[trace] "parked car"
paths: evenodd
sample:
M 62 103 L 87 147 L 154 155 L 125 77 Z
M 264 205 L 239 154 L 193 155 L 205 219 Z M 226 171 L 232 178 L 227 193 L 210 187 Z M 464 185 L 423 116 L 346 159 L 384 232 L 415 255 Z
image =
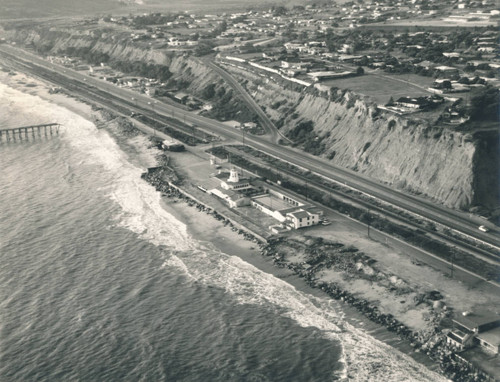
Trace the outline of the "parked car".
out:
M 488 232 L 489 230 L 486 226 L 482 225 L 478 227 L 479 230 L 483 232 Z

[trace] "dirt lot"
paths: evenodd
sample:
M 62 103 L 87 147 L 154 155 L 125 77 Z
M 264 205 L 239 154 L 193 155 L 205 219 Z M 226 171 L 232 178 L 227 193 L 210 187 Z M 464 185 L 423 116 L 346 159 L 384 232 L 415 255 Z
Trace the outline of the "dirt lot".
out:
M 378 268 L 385 273 L 396 275 L 414 288 L 420 291 L 439 290 L 445 298 L 445 303 L 458 312 L 467 310 L 482 309 L 494 309 L 500 305 L 500 295 L 495 287 L 482 283 L 472 286 L 457 281 L 444 276 L 442 272 L 422 264 L 416 264 L 408 254 L 399 252 L 388 244 L 374 241 L 367 237 L 365 229 L 360 229 L 357 223 L 340 214 L 328 214 L 328 219 L 333 223 L 328 226 L 318 226 L 299 231 L 300 234 L 316 236 L 354 246 L 376 260 Z M 194 149 L 196 153 L 172 153 L 176 169 L 187 175 L 193 185 L 203 180 L 216 171 L 214 167 L 210 165 L 208 156 L 204 151 L 208 146 L 204 148 L 198 147 Z M 421 311 L 415 314 L 411 298 L 398 300 L 394 313 L 399 316 L 411 326 L 424 328 L 427 324 L 425 312 Z M 259 224 L 263 230 L 268 230 L 269 225 L 278 222 L 251 207 L 237 208 L 240 218 L 247 217 L 251 222 Z M 377 295 L 370 295 L 371 286 L 361 283 L 354 283 L 350 286 L 362 295 L 366 293 L 366 298 L 373 299 Z M 387 300 L 386 307 L 393 303 L 392 297 L 385 296 Z M 384 300 L 384 294 L 379 293 L 379 301 Z M 207 198 L 214 198 L 209 195 L 203 194 Z M 294 231 L 287 234 L 294 236 Z M 334 276 L 325 274 L 326 278 Z

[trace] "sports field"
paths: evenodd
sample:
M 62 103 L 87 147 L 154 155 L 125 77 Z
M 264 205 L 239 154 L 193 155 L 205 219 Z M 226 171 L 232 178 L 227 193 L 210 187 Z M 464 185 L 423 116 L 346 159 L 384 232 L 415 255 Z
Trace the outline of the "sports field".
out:
M 387 103 L 392 96 L 394 100 L 404 96 L 415 97 L 432 94 L 425 89 L 433 83 L 434 79 L 430 77 L 426 77 L 414 75 L 394 75 L 381 72 L 372 72 L 361 76 L 325 81 L 323 84 L 339 88 L 352 90 L 356 93 L 368 96 L 372 101 L 383 105 Z

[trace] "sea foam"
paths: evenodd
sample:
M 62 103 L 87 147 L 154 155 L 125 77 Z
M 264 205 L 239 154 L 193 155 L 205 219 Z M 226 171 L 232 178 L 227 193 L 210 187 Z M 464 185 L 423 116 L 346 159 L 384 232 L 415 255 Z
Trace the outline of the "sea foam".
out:
M 343 318 L 339 304 L 327 298 L 318 298 L 299 291 L 285 281 L 263 272 L 239 258 L 221 253 L 205 243 L 197 242 L 190 237 L 185 226 L 161 208 L 161 195 L 139 177 L 143 170 L 131 164 L 126 155 L 105 131 L 96 129 L 95 125 L 76 114 L 38 97 L 24 94 L 0 83 L 0 98 L 11 101 L 0 110 L 10 113 L 18 113 L 35 104 L 37 112 L 30 113 L 30 117 L 25 120 L 26 124 L 47 123 L 47 118 L 64 126 L 63 139 L 83 154 L 81 166 L 89 166 L 102 173 L 109 180 L 107 188 L 103 192 L 116 203 L 118 211 L 114 217 L 116 225 L 128 229 L 148 241 L 165 249 L 163 268 L 175 268 L 189 280 L 223 289 L 238 303 L 264 306 L 283 316 L 291 318 L 301 326 L 317 328 L 327 337 L 340 342 L 343 348 L 342 359 L 346 365 L 343 374 L 354 381 L 446 381 L 442 377 L 430 371 L 407 356 L 347 323 Z
M 385 379 L 392 382 L 407 381 L 446 381 L 446 380 L 397 350 L 377 340 L 365 332 L 352 326 L 344 320 L 338 303 L 334 302 L 327 298 L 318 298 L 297 290 L 285 281 L 263 272 L 239 258 L 204 248 L 189 254 L 177 254 L 175 260 L 168 261 L 169 265 L 177 267 L 179 271 L 189 272 L 189 278 L 207 285 L 223 288 L 240 304 L 253 304 L 271 307 L 279 314 L 292 319 L 301 326 L 317 328 L 327 337 L 340 342 L 343 349 L 342 359 L 345 365 L 344 375 L 348 375 L 351 381 L 377 381 Z

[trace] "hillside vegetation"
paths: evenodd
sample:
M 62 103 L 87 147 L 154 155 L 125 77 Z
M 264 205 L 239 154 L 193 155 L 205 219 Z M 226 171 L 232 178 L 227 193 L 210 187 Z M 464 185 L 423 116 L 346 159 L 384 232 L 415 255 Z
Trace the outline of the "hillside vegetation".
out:
M 276 82 L 239 68 L 226 67 L 242 83 L 284 134 L 294 141 L 295 145 L 310 153 L 330 160 L 333 164 L 354 170 L 400 189 L 423 195 L 450 207 L 468 209 L 480 203 L 491 211 L 498 205 L 498 170 L 491 160 L 498 151 L 498 135 L 495 131 L 487 134 L 477 134 L 437 125 L 431 125 L 428 121 L 402 117 L 382 111 L 359 95 L 345 89 L 314 87 L 305 88 L 285 82 Z M 225 85 L 222 79 L 201 61 L 190 55 L 178 55 L 166 50 L 154 50 L 130 44 L 126 39 L 109 39 L 85 36 L 74 36 L 68 33 L 27 29 L 15 33 L 14 40 L 37 48 L 42 47 L 47 54 L 62 54 L 84 48 L 88 52 L 99 57 L 105 56 L 110 64 L 141 63 L 151 65 L 165 75 L 168 86 L 184 90 L 215 105 L 210 116 L 221 119 L 254 120 L 254 116 L 230 87 Z

